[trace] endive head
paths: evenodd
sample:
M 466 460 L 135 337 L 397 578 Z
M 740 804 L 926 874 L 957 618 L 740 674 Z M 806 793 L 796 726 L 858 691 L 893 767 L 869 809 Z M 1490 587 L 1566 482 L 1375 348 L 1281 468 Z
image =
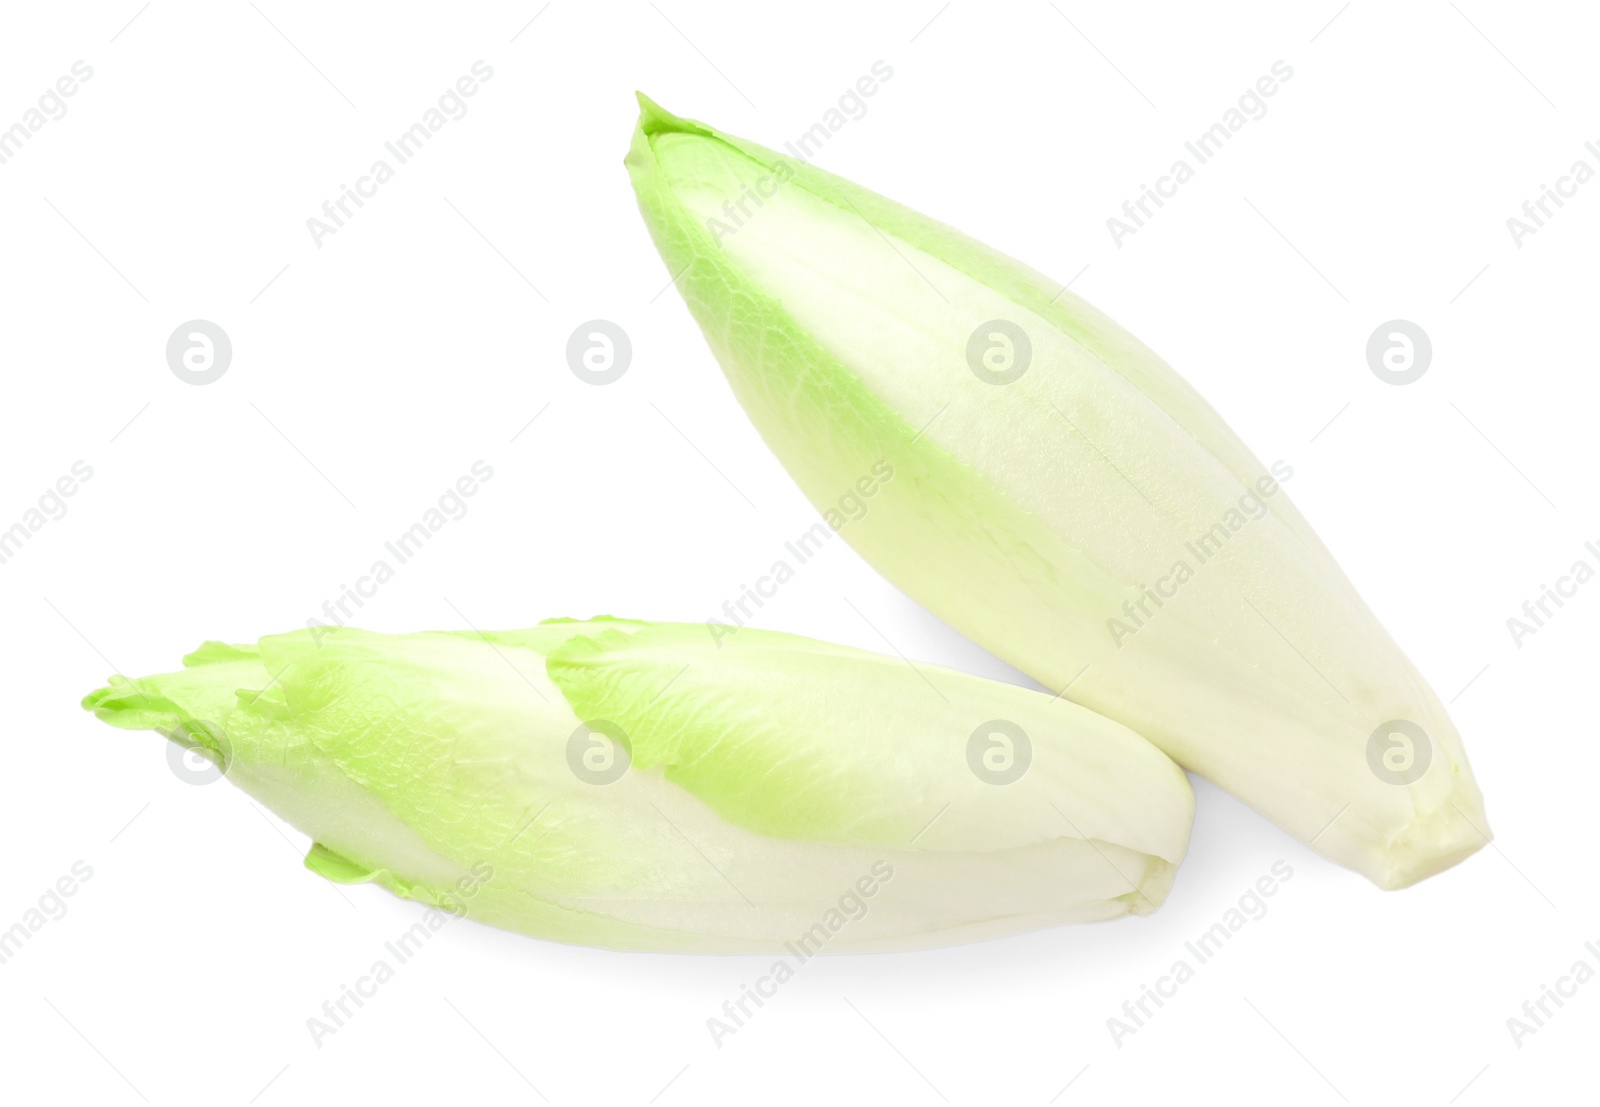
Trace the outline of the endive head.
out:
M 153 729 L 216 753 L 234 782 L 314 838 L 307 864 L 332 880 L 374 880 L 405 896 L 465 909 L 480 920 L 546 937 L 619 947 L 724 950 L 779 948 L 869 874 L 879 894 L 837 947 L 928 944 L 1153 910 L 1163 900 L 1185 848 L 1193 801 L 1181 770 L 1127 728 L 1042 693 L 803 638 L 748 629 L 719 645 L 701 625 L 554 621 L 526 631 L 384 635 L 349 629 L 274 635 L 251 647 L 205 646 L 181 672 L 111 683 L 84 703 L 112 726 Z
M 1281 488 L 1294 467 L 1260 462 L 1209 405 L 1152 351 L 1070 290 L 935 220 L 784 154 L 669 113 L 645 99 L 626 163 L 649 231 L 737 396 L 766 442 L 820 511 L 883 463 L 896 475 L 842 535 L 884 575 L 955 628 L 1036 679 L 1144 735 L 1178 761 L 1242 797 L 1315 848 L 1388 888 L 1404 886 L 1461 860 L 1489 840 L 1478 790 L 1446 708 L 1384 630 Z M 1413 727 L 1432 754 L 1416 776 L 1376 770 L 1368 755 Z

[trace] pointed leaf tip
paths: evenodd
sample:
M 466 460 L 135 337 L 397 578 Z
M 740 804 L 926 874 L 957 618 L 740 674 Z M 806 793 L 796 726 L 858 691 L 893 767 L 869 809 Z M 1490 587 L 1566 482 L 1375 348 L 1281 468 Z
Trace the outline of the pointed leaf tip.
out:
M 641 91 L 635 91 L 640 110 L 638 125 L 639 130 L 646 135 L 677 132 L 710 135 L 713 133 L 710 129 L 695 121 L 678 116 L 667 110 Z

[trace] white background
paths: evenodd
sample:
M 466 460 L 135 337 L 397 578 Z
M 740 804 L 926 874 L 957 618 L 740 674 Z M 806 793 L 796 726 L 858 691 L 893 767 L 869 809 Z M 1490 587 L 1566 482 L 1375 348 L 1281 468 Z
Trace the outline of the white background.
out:
M 1594 852 L 1596 582 L 1518 648 L 1505 621 L 1600 539 L 1594 498 L 1596 182 L 1518 247 L 1505 222 L 1600 138 L 1594 15 L 1561 5 L 956 3 L 355 5 L 125 2 L 8 6 L 0 20 L 0 127 L 16 122 L 80 58 L 94 75 L 0 171 L 4 403 L 0 527 L 11 525 L 78 459 L 94 475 L 0 572 L 9 746 L 0 805 L 6 859 L 0 929 L 16 921 L 79 859 L 94 875 L 0 972 L 0 1027 L 8 1097 L 105 1103 L 332 1103 L 366 1099 L 579 1103 L 1150 1103 L 1209 1098 L 1269 1104 L 1567 1102 L 1592 1083 L 1600 982 L 1588 984 L 1518 1048 L 1505 1022 L 1600 940 Z M 813 961 L 736 1036 L 715 1047 L 705 1021 L 770 959 L 612 954 L 455 923 L 319 1049 L 305 1023 L 421 911 L 372 887 L 335 888 L 300 867 L 306 841 L 226 784 L 195 787 L 170 770 L 162 738 L 105 728 L 76 705 L 111 672 L 164 672 L 205 637 L 241 641 L 304 624 L 480 458 L 494 479 L 358 616 L 384 630 L 526 625 L 559 614 L 703 620 L 763 571 L 816 517 L 736 406 L 642 227 L 622 164 L 640 88 L 676 110 L 774 146 L 806 130 L 878 59 L 895 73 L 815 161 L 983 239 L 1064 281 L 1155 347 L 1209 398 L 1260 456 L 1295 466 L 1290 493 L 1457 716 L 1499 837 L 1494 847 L 1411 891 L 1381 894 L 1202 782 L 1190 859 L 1156 916 L 941 951 Z M 888 651 L 846 597 L 906 655 L 1020 681 L 832 543 L 760 612 L 759 624 Z M 1136 235 L 1115 246 L 1105 222 L 1281 58 L 1295 74 L 1247 127 Z M 320 248 L 305 225 L 480 58 L 494 70 L 468 108 Z M 1106 1024 L 1281 858 L 1294 877 L 1145 1027 L 1116 1046 Z M 626 328 L 635 358 L 620 382 L 596 388 L 569 372 L 563 350 L 576 325 L 596 317 Z M 227 375 L 202 388 L 178 380 L 163 357 L 172 330 L 196 317 L 219 323 L 235 347 Z M 1364 361 L 1368 335 L 1394 317 L 1426 328 L 1435 360 L 1415 385 L 1382 383 Z

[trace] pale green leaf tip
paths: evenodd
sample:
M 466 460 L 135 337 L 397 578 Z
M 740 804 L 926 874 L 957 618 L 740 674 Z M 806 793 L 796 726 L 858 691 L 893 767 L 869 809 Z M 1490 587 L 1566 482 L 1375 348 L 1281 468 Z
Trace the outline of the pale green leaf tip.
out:
M 222 742 L 213 731 L 214 723 L 196 718 L 187 707 L 164 694 L 155 680 L 130 680 L 120 675 L 113 675 L 105 687 L 94 690 L 83 697 L 79 704 L 109 726 L 127 730 L 153 730 L 185 746 L 221 755 Z
M 120 699 L 131 685 L 124 677 L 113 676 L 108 685 L 94 690 L 82 697 L 79 704 L 82 708 L 95 714 L 103 720 L 116 725 L 115 715 Z
M 124 729 L 157 729 L 164 725 L 174 725 L 181 720 L 182 713 L 178 706 L 163 696 L 150 694 L 141 683 L 115 674 L 109 680 L 107 685 L 90 692 L 81 699 L 80 706 L 107 724 Z
M 641 134 L 648 136 L 665 133 L 681 133 L 698 134 L 715 137 L 716 133 L 713 129 L 698 121 L 679 116 L 667 110 L 640 90 L 635 92 L 640 109 L 638 128 Z
M 378 872 L 371 867 L 358 864 L 318 843 L 313 844 L 303 860 L 306 868 L 332 882 L 346 884 L 372 881 Z

